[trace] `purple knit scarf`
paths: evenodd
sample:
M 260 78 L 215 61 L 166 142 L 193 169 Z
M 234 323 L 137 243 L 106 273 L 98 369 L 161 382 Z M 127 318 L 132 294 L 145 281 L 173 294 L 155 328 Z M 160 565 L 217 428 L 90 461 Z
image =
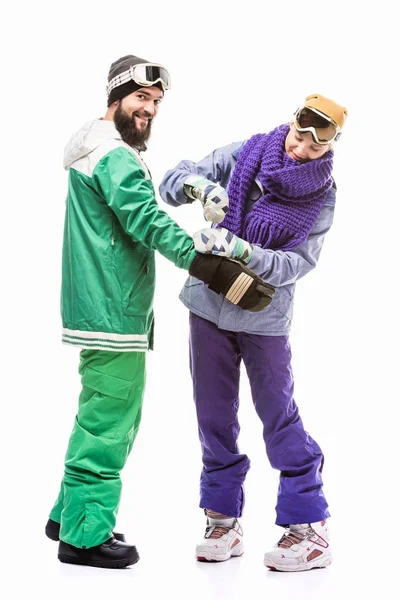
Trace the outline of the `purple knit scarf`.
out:
M 289 125 L 281 125 L 267 134 L 258 134 L 251 137 L 240 152 L 229 186 L 229 209 L 225 218 L 221 225 L 251 243 L 257 244 L 264 248 L 287 250 L 297 247 L 305 241 L 318 218 L 328 191 L 334 183 L 331 174 L 333 163 L 333 152 L 329 151 L 319 159 L 301 163 L 289 157 L 285 151 L 285 140 L 289 129 Z M 257 177 L 267 192 L 254 205 L 252 209 L 245 215 L 245 206 L 251 186 Z

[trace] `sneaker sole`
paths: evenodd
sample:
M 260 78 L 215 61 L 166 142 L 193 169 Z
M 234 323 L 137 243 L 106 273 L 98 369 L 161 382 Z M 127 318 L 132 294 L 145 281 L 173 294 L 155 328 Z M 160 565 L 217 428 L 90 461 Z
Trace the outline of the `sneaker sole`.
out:
M 326 557 L 318 561 L 313 561 L 309 563 L 301 563 L 296 567 L 292 565 L 284 566 L 280 564 L 276 564 L 269 558 L 264 558 L 264 565 L 269 569 L 274 571 L 289 572 L 297 572 L 306 571 L 314 569 L 323 568 L 328 567 L 333 561 L 332 557 Z
M 244 547 L 237 549 L 233 552 L 222 555 L 216 557 L 216 556 L 210 553 L 202 551 L 196 554 L 196 560 L 200 562 L 223 562 L 229 560 L 230 558 L 234 558 L 242 556 L 244 552 Z

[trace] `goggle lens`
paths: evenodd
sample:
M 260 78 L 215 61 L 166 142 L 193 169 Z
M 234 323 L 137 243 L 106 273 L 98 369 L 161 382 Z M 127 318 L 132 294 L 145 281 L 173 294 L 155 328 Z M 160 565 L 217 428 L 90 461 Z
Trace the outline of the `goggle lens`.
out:
M 134 79 L 139 85 L 148 86 L 153 85 L 160 81 L 164 89 L 170 89 L 171 85 L 171 81 L 170 76 L 167 70 L 163 67 L 159 65 L 149 64 L 142 64 L 133 66 L 133 73 Z
M 294 125 L 299 132 L 305 132 L 309 131 L 312 135 L 314 140 L 317 144 L 324 145 L 338 140 L 341 134 L 340 128 L 333 122 L 329 120 L 329 119 L 307 107 L 301 107 L 295 114 L 295 118 Z

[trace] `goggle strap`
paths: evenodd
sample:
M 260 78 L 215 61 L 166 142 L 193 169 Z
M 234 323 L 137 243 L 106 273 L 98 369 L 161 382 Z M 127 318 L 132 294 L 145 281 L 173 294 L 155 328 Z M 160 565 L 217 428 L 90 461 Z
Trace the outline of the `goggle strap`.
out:
M 126 83 L 131 80 L 135 80 L 133 78 L 133 70 L 131 66 L 129 69 L 117 75 L 108 83 L 106 87 L 108 95 L 110 95 L 110 92 L 115 88 Z
M 112 90 L 117 87 L 126 83 L 132 80 L 136 82 L 135 75 L 134 77 L 135 67 L 139 65 L 133 65 L 127 70 L 117 75 L 108 83 L 106 87 L 107 95 L 109 96 Z M 157 80 L 150 83 L 157 83 L 159 80 L 166 87 L 166 83 L 159 77 Z M 159 65 L 153 65 L 149 63 L 142 63 L 146 66 L 155 66 L 159 67 Z M 143 86 L 146 83 L 141 82 Z M 137 84 L 140 85 L 140 83 Z

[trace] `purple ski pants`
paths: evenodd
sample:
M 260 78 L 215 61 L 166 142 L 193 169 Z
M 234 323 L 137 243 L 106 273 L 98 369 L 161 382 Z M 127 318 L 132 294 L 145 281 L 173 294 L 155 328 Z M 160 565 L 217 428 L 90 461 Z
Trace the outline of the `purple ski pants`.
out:
M 256 411 L 263 424 L 263 436 L 269 461 L 272 467 L 280 471 L 280 478 L 276 508 L 276 524 L 284 526 L 289 524 L 318 522 L 329 517 L 328 506 L 322 490 L 322 479 L 321 475 L 324 459 L 321 449 L 305 430 L 293 397 L 293 382 L 290 344 L 287 336 L 263 336 L 219 329 L 215 324 L 190 313 L 190 364 L 201 446 L 203 466 L 200 484 L 200 507 L 210 509 L 232 517 L 241 517 L 244 505 L 244 494 L 243 485 L 250 466 L 249 458 L 238 450 L 238 437 L 240 428 L 238 420 L 240 363 L 243 359 L 250 383 L 252 398 Z

